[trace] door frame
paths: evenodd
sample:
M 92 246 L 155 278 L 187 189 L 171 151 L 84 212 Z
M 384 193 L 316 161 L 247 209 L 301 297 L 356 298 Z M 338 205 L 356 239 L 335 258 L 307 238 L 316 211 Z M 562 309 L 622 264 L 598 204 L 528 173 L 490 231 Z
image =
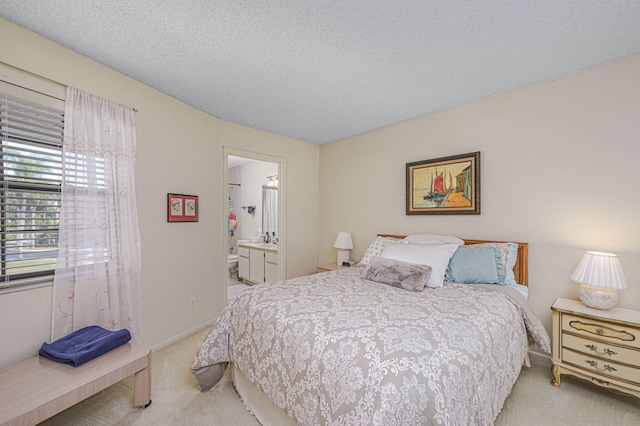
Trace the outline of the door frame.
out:
M 242 157 L 254 160 L 275 163 L 278 165 L 278 280 L 282 280 L 286 279 L 286 262 L 287 230 L 286 223 L 287 211 L 286 207 L 287 189 L 287 175 L 286 158 L 238 148 L 225 145 L 222 145 L 222 152 L 223 165 L 222 170 L 222 192 L 223 196 L 222 211 L 222 219 L 227 218 L 229 207 L 228 197 L 226 196 L 229 183 L 229 167 L 228 156 Z M 228 264 L 227 255 L 227 221 L 221 220 L 222 234 L 226 237 L 222 239 L 221 246 L 224 257 L 224 264 Z M 224 284 L 228 283 L 228 268 L 223 268 Z M 225 293 L 228 298 L 228 285 L 224 285 Z

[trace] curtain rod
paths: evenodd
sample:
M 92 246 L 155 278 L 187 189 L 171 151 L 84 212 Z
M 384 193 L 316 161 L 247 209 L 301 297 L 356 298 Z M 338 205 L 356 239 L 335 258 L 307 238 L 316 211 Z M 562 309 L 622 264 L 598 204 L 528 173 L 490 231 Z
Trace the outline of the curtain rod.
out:
M 14 76 L 9 76 L 3 73 L 0 73 L 0 77 L 9 83 L 10 83 L 28 90 L 34 91 L 38 93 L 58 100 L 65 101 L 66 99 L 46 91 L 46 88 L 39 88 L 32 82 L 26 82 L 18 79 Z M 65 91 L 68 85 L 57 81 L 11 65 L 0 61 L 0 64 L 7 67 L 12 68 L 41 80 L 46 80 L 46 81 L 65 88 Z M 136 108 L 125 105 L 118 102 L 114 102 L 132 109 L 135 113 L 140 111 Z M 112 102 L 114 101 L 108 100 Z

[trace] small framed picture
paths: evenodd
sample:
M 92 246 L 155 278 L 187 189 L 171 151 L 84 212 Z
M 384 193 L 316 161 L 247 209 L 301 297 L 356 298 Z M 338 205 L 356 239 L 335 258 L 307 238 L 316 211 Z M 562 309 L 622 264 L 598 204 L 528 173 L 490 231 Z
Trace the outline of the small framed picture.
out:
M 168 193 L 167 198 L 168 205 L 167 206 L 167 218 L 168 222 L 198 222 L 198 196 L 179 194 L 174 194 Z

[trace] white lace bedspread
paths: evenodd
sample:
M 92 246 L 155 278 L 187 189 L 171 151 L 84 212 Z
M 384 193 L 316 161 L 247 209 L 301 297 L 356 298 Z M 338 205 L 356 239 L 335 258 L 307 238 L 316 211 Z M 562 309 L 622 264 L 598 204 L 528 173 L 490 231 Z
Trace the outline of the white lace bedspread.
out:
M 312 425 L 328 424 L 343 425 L 488 425 L 493 423 L 518 376 L 529 347 L 528 340 L 534 339 L 544 351 L 549 351 L 549 336 L 516 291 L 505 286 L 478 287 L 456 284 L 445 284 L 444 288 L 413 292 L 360 279 L 362 268 L 354 267 L 249 288 L 231 301 L 205 339 L 192 365 L 193 372 L 219 363 L 232 362 L 278 406 L 287 412 L 297 424 Z M 504 291 L 516 293 L 513 299 L 505 295 Z

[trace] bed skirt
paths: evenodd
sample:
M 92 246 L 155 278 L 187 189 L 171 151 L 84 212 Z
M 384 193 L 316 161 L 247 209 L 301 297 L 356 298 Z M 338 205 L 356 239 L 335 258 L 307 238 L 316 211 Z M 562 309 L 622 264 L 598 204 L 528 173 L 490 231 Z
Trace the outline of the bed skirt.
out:
M 254 415 L 263 426 L 282 426 L 295 425 L 292 419 L 283 410 L 278 407 L 254 384 L 238 369 L 235 363 L 231 363 L 230 367 L 231 369 L 232 380 L 236 389 L 244 404 Z

